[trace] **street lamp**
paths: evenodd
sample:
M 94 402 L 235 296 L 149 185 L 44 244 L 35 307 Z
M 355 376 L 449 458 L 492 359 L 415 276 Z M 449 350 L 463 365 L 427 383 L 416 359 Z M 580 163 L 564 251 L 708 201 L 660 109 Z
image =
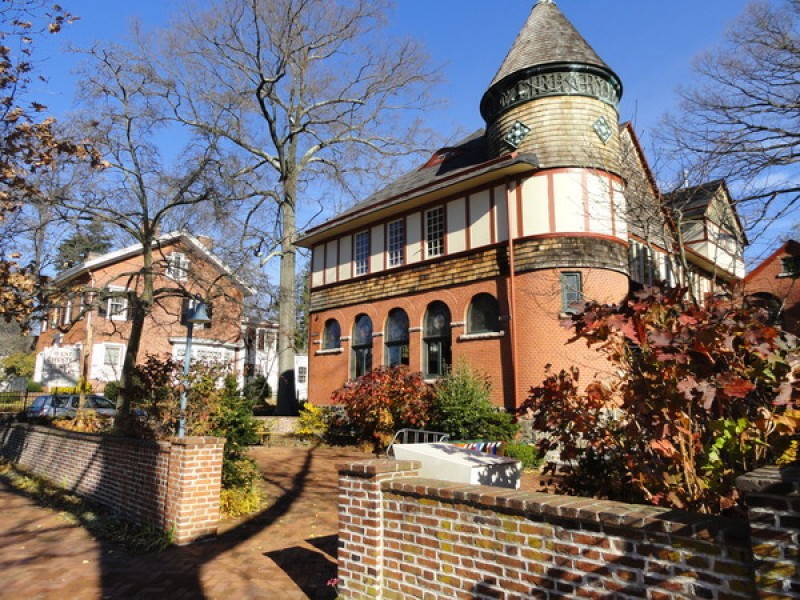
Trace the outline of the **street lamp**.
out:
M 188 394 L 187 389 L 189 381 L 188 378 L 191 360 L 191 350 L 193 329 L 195 324 L 205 324 L 211 322 L 206 303 L 201 298 L 197 297 L 186 301 L 185 300 L 182 312 L 182 321 L 187 327 L 186 345 L 184 358 L 183 381 L 183 387 L 180 399 L 180 415 L 178 437 L 184 437 L 186 426 L 186 413 L 188 401 Z

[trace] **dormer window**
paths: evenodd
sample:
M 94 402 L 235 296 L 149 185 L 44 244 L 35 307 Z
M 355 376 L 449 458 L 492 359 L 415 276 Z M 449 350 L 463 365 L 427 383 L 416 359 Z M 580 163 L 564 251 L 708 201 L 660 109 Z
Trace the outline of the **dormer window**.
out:
M 166 276 L 176 281 L 186 281 L 188 278 L 189 260 L 184 253 L 176 252 L 172 252 L 168 257 Z

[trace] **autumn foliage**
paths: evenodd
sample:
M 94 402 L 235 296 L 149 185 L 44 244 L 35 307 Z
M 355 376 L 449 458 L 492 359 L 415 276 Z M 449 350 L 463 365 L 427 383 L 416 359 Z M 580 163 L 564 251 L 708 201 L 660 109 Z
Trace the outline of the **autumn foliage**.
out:
M 800 422 L 796 408 L 797 376 L 796 339 L 765 322 L 767 316 L 728 299 L 715 298 L 700 306 L 690 301 L 681 289 L 668 292 L 652 289 L 639 292 L 621 306 L 591 304 L 568 325 L 575 329 L 575 342 L 582 340 L 604 352 L 618 369 L 617 376 L 606 381 L 592 383 L 583 391 L 578 386 L 578 371 L 551 373 L 541 386 L 533 388 L 523 410 L 534 420 L 534 428 L 543 432 L 542 451 L 558 451 L 562 465 L 549 464 L 548 471 L 563 475 L 560 485 L 565 492 L 636 501 L 701 512 L 718 513 L 736 506 L 738 497 L 734 477 L 776 459 L 788 445 Z
M 430 420 L 430 408 L 434 391 L 434 387 L 425 383 L 420 373 L 413 373 L 404 367 L 390 367 L 382 366 L 359 378 L 348 382 L 333 394 L 333 401 L 344 406 L 345 411 L 351 423 L 356 424 L 360 441 L 370 443 L 378 450 L 386 447 L 397 430 L 403 428 L 423 428 Z

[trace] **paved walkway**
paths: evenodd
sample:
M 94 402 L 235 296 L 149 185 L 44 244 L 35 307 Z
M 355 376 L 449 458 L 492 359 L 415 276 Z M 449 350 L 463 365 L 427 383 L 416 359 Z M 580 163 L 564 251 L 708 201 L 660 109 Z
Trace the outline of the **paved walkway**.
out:
M 151 555 L 131 556 L 92 538 L 86 530 L 53 511 L 36 506 L 29 498 L 0 483 L 0 598 L 79 600 L 84 599 L 225 599 L 332 600 L 335 595 L 326 583 L 336 573 L 337 491 L 335 464 L 356 458 L 370 458 L 351 449 L 298 449 L 261 447 L 253 449 L 253 455 L 261 466 L 270 500 L 268 508 L 249 521 L 224 523 L 218 538 L 212 541 Z

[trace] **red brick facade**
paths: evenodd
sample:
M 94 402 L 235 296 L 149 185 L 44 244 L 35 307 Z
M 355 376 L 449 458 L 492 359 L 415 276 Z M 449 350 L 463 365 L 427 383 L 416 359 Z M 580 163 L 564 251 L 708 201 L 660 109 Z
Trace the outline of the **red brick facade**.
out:
M 744 292 L 747 296 L 760 296 L 765 302 L 757 303 L 766 308 L 770 308 L 768 300 L 772 301 L 774 310 L 780 310 L 780 321 L 784 329 L 796 335 L 800 335 L 800 282 L 797 277 L 797 272 L 793 276 L 785 270 L 785 260 L 793 260 L 800 265 L 800 243 L 791 240 L 782 246 L 747 275 L 743 282 Z
M 583 277 L 585 297 L 604 302 L 620 302 L 628 291 L 627 275 L 607 270 L 574 268 L 557 270 L 551 269 L 522 273 L 514 277 L 514 300 L 518 317 L 513 329 L 517 342 L 512 341 L 512 325 L 507 317 L 510 313 L 511 279 L 506 276 L 360 304 L 314 313 L 311 319 L 310 369 L 313 377 L 310 392 L 311 401 L 318 404 L 329 404 L 332 392 L 342 385 L 351 370 L 352 353 L 349 340 L 343 340 L 340 351 L 320 350 L 324 326 L 329 319 L 338 320 L 344 338 L 351 336 L 356 317 L 364 313 L 372 319 L 374 332 L 380 334 L 373 338 L 373 368 L 385 363 L 385 325 L 390 309 L 401 308 L 408 314 L 410 327 L 409 351 L 411 371 L 423 371 L 423 327 L 427 308 L 433 301 L 443 301 L 452 314 L 452 355 L 453 365 L 463 360 L 481 372 L 488 374 L 493 382 L 492 399 L 495 405 L 513 409 L 522 402 L 532 386 L 541 383 L 548 363 L 559 369 L 577 365 L 587 377 L 607 373 L 608 364 L 603 356 L 581 344 L 567 344 L 572 334 L 562 325 L 563 317 L 560 275 L 562 271 L 579 272 Z M 499 300 L 503 332 L 499 337 L 472 337 L 465 335 L 469 307 L 475 295 L 486 292 Z M 515 391 L 514 363 L 517 367 Z
M 217 533 L 224 438 L 177 438 L 163 442 L 148 441 L 84 434 L 9 422 L 0 426 L 0 456 L 71 491 L 108 507 L 137 522 L 151 524 L 172 532 L 176 544 L 186 544 Z

